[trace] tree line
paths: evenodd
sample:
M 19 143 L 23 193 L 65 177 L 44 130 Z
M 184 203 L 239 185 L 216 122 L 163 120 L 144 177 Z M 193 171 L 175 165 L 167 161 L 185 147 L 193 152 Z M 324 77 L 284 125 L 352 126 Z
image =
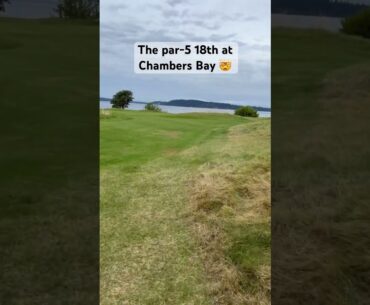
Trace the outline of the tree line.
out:
M 72 19 L 76 19 L 99 18 L 99 0 L 59 0 L 55 9 L 55 11 L 59 18 Z M 0 0 L 0 11 L 5 11 L 5 4 L 10 2 L 10 0 Z
M 75 18 L 79 19 L 94 18 L 99 18 L 99 0 L 60 0 L 57 6 L 56 11 L 60 18 Z

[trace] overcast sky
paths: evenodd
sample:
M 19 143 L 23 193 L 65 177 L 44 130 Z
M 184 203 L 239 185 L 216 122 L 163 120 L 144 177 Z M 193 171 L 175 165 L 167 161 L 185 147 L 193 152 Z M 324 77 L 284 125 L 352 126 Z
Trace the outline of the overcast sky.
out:
M 221 0 L 206 1 L 192 0 L 138 0 L 134 1 L 104 0 L 101 4 L 101 97 L 110 97 L 119 90 L 124 89 L 132 90 L 137 101 L 167 100 L 179 98 L 239 103 L 266 106 L 270 106 L 270 0 L 231 0 L 227 1 Z M 161 42 L 184 41 L 230 41 L 239 43 L 239 74 L 211 74 L 201 75 L 189 74 L 183 75 L 135 74 L 133 62 L 133 44 L 138 41 L 157 41 Z

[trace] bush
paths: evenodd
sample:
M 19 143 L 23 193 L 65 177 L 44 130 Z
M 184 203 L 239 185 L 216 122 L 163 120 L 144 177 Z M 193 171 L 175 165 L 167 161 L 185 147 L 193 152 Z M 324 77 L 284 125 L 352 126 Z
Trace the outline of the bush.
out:
M 370 38 L 370 9 L 366 9 L 357 14 L 356 15 L 345 18 L 342 22 L 342 32 L 351 35 L 356 35 L 361 36 L 366 38 Z
M 160 107 L 152 103 L 148 103 L 147 105 L 146 103 L 145 110 L 148 111 L 156 112 L 160 112 L 162 111 Z
M 237 115 L 247 117 L 258 117 L 259 115 L 257 111 L 253 108 L 249 106 L 244 106 L 235 110 L 235 115 Z

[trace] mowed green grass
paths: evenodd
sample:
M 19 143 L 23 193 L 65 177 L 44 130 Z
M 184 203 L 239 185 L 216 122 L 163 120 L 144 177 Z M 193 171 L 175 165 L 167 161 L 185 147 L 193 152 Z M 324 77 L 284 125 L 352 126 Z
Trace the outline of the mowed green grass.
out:
M 264 180 L 265 185 L 261 189 L 252 177 L 259 177 L 261 172 L 268 173 L 270 168 L 269 133 L 270 119 L 248 119 L 230 115 L 214 114 L 174 114 L 121 110 L 104 110 L 101 114 L 100 141 L 101 151 L 101 304 L 116 304 L 148 305 L 155 304 L 242 304 L 248 299 L 264 299 L 258 304 L 266 304 L 267 296 L 259 294 L 260 290 L 258 275 L 262 266 L 269 268 L 269 215 L 260 217 L 253 204 L 260 206 L 261 202 L 247 197 L 245 184 L 250 185 L 250 195 L 256 186 L 263 195 L 255 196 L 268 201 L 269 179 Z
M 111 115 L 106 117 L 102 116 L 101 133 L 101 143 L 100 162 L 103 167 L 114 166 L 122 167 L 127 171 L 133 171 L 145 163 L 161 156 L 169 157 L 173 154 L 182 150 L 201 143 L 210 138 L 224 135 L 228 128 L 236 124 L 245 122 L 245 119 L 228 115 L 206 114 L 186 114 L 172 115 L 165 113 L 160 113 L 129 111 L 122 112 L 118 111 L 113 111 Z

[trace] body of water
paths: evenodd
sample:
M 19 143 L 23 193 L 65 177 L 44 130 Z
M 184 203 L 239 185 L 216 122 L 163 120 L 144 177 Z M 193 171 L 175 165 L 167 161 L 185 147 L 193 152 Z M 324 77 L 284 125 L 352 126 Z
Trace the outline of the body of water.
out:
M 217 113 L 225 113 L 234 114 L 234 110 L 224 109 L 201 108 L 193 107 L 185 107 L 171 106 L 159 105 L 159 106 L 162 110 L 162 111 L 175 114 L 182 113 L 202 112 Z M 145 104 L 132 102 L 128 105 L 130 106 L 126 109 L 133 110 L 144 110 L 145 106 Z M 107 109 L 111 108 L 111 106 L 110 102 L 106 101 L 100 101 L 100 108 L 103 109 Z M 259 113 L 260 117 L 270 117 L 271 113 L 270 112 L 266 112 L 260 111 Z
M 321 29 L 334 32 L 339 32 L 341 28 L 341 18 L 320 16 L 305 16 L 299 15 L 277 14 L 272 14 L 272 27 L 288 27 L 292 28 L 313 29 Z

